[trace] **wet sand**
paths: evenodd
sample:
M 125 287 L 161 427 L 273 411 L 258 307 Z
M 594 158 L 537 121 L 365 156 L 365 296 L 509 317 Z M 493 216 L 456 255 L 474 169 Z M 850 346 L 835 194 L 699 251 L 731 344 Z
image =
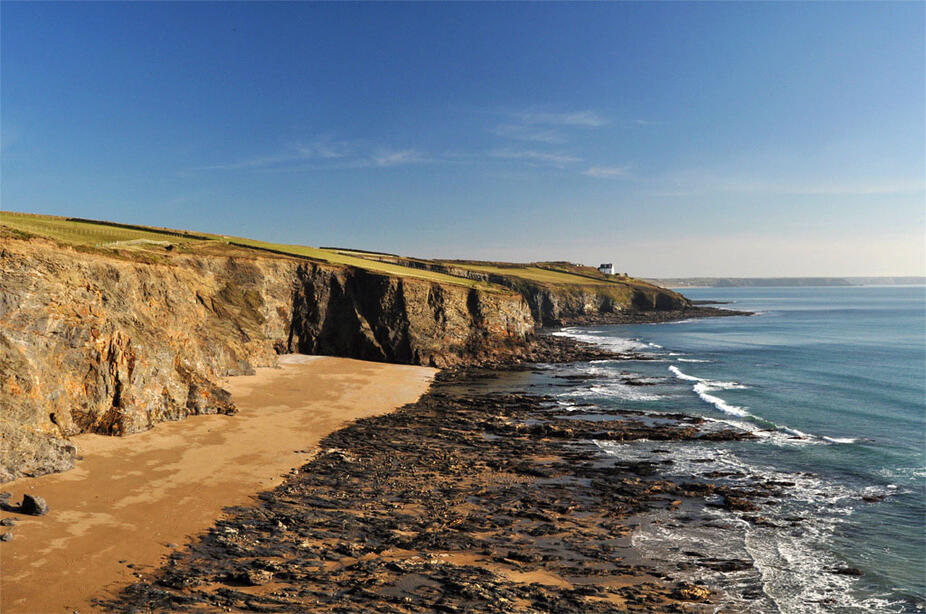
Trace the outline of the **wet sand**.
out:
M 27 492 L 43 497 L 52 509 L 47 516 L 34 518 L 3 512 L 0 517 L 17 517 L 13 541 L 0 544 L 0 612 L 91 612 L 90 600 L 113 595 L 144 571 L 160 565 L 163 556 L 214 524 L 226 506 L 251 504 L 253 495 L 281 484 L 285 473 L 304 464 L 322 438 L 351 420 L 384 413 L 418 399 L 426 390 L 436 370 L 422 367 L 373 363 L 341 358 L 292 356 L 281 358 L 281 369 L 259 369 L 256 375 L 230 378 L 225 383 L 241 413 L 233 416 L 195 416 L 181 422 L 161 424 L 151 431 L 123 438 L 85 435 L 73 439 L 82 460 L 69 472 L 10 482 L 0 489 L 12 492 L 14 504 Z

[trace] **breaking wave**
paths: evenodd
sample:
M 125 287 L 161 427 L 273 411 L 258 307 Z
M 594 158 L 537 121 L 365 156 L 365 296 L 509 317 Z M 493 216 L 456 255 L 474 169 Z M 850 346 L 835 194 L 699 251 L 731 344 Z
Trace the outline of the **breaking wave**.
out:
M 647 557 L 684 565 L 693 580 L 722 588 L 725 605 L 736 611 L 812 613 L 835 611 L 855 614 L 905 611 L 902 603 L 879 596 L 858 596 L 854 590 L 856 578 L 830 573 L 845 563 L 827 547 L 834 535 L 853 513 L 857 501 L 864 495 L 890 496 L 890 491 L 852 488 L 828 481 L 814 474 L 785 472 L 743 460 L 730 450 L 710 449 L 689 443 L 659 444 L 669 448 L 673 463 L 664 468 L 666 477 L 677 480 L 688 479 L 708 471 L 724 477 L 714 479 L 731 486 L 748 488 L 756 483 L 786 483 L 784 495 L 771 497 L 775 504 L 762 507 L 767 524 L 756 524 L 716 506 L 697 512 L 687 509 L 654 512 L 650 518 L 644 517 L 631 538 L 631 544 Z M 594 441 L 596 445 L 612 459 L 627 462 L 661 462 L 668 450 L 654 450 L 650 442 L 628 442 Z M 737 571 L 713 571 L 709 567 L 690 565 L 693 556 L 750 561 L 753 565 Z M 696 522 L 678 522 L 677 517 L 694 513 L 703 514 Z
M 658 346 L 635 339 L 609 336 L 605 337 L 584 332 L 577 328 L 565 328 L 551 334 L 557 336 L 568 337 L 580 341 L 597 345 L 618 353 L 629 352 L 638 352 L 646 349 L 661 348 Z
M 735 382 L 730 382 L 714 381 L 693 376 L 685 373 L 673 365 L 669 367 L 669 371 L 673 373 L 678 379 L 695 382 L 693 390 L 702 400 L 712 405 L 717 409 L 728 414 L 740 417 L 747 417 L 752 416 L 745 407 L 738 406 L 727 403 L 724 399 L 709 393 L 721 390 L 732 389 L 741 389 L 747 387 Z
M 769 430 L 753 431 L 759 438 L 778 445 L 791 445 L 805 443 L 851 444 L 859 442 L 857 438 L 819 436 L 785 425 L 780 425 L 748 411 L 748 407 L 735 405 L 712 393 L 724 390 L 737 389 L 748 389 L 749 387 L 737 382 L 717 381 L 690 375 L 685 373 L 673 365 L 668 367 L 669 371 L 674 374 L 677 379 L 694 382 L 692 389 L 699 398 L 724 414 L 749 420 L 754 426 L 741 422 L 724 421 L 739 428 L 752 431 L 756 424 Z

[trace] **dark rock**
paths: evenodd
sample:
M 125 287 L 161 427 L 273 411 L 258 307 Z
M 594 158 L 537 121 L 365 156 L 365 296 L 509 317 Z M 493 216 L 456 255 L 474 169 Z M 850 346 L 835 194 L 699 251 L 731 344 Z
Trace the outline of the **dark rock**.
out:
M 648 461 L 616 462 L 603 456 L 593 439 L 700 441 L 702 424 L 685 415 L 665 416 L 655 426 L 640 412 L 617 411 L 608 423 L 554 417 L 550 409 L 552 398 L 520 393 L 482 393 L 484 380 L 496 376 L 485 368 L 463 367 L 442 370 L 428 395 L 396 412 L 355 422 L 320 441 L 320 453 L 273 490 L 258 494 L 256 505 L 229 509 L 228 515 L 188 547 L 174 550 L 161 570 L 143 578 L 105 606 L 110 611 L 210 611 L 235 610 L 294 612 L 424 611 L 489 613 L 515 611 L 615 613 L 628 611 L 655 613 L 689 611 L 712 598 L 709 588 L 670 580 L 679 569 L 625 564 L 622 560 L 634 519 L 653 509 L 684 505 L 693 515 L 673 517 L 672 522 L 704 522 L 694 509 L 707 498 L 745 507 L 767 489 L 739 489 L 707 482 L 675 483 L 666 479 L 664 464 Z M 698 557 L 689 566 L 734 573 L 747 568 L 749 562 Z M 538 571 L 569 579 L 570 585 L 527 584 L 509 576 Z M 577 345 L 540 342 L 548 358 L 566 358 L 586 351 Z M 636 577 L 640 584 L 614 587 L 599 580 L 615 576 Z M 272 585 L 256 592 L 242 587 Z M 628 606 L 615 607 L 615 598 Z
M 865 574 L 861 569 L 852 567 L 843 567 L 832 570 L 832 574 L 833 573 L 841 575 L 854 576 L 861 576 Z
M 754 511 L 758 509 L 758 506 L 754 503 L 744 498 L 726 495 L 724 498 L 724 506 L 727 510 L 736 511 Z
M 741 571 L 753 568 L 753 563 L 747 560 L 733 559 L 727 560 L 712 560 L 702 561 L 702 564 L 707 567 L 716 571 L 729 572 Z
M 0 542 L 7 542 L 12 540 L 13 536 L 13 535 L 12 531 L 7 531 L 7 532 L 0 534 Z
M 27 515 L 40 516 L 47 514 L 50 508 L 43 498 L 29 494 L 25 494 L 22 502 L 19 508 L 19 512 Z

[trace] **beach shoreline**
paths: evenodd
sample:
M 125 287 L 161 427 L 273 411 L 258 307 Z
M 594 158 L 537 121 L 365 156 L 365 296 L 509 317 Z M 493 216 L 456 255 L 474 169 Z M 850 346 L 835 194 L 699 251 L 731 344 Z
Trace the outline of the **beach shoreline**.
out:
M 334 357 L 282 356 L 280 368 L 259 368 L 255 375 L 231 377 L 224 382 L 239 408 L 238 415 L 193 416 L 179 422 L 162 423 L 150 431 L 126 437 L 83 435 L 73 438 L 82 458 L 71 471 L 8 482 L 2 486 L 16 503 L 27 493 L 45 498 L 52 511 L 40 518 L 4 511 L 0 517 L 17 519 L 12 541 L 0 544 L 0 612 L 96 612 L 92 602 L 136 580 L 143 570 L 157 567 L 165 556 L 214 523 L 226 506 L 250 504 L 257 493 L 280 484 L 285 473 L 305 463 L 317 450 L 318 440 L 350 421 L 387 412 L 418 398 L 427 388 L 436 370 L 424 367 L 376 363 Z
M 653 562 L 641 560 L 628 539 L 641 515 L 653 510 L 702 505 L 710 498 L 731 509 L 754 510 L 756 494 L 694 480 L 682 484 L 665 481 L 652 463 L 604 466 L 593 440 L 711 441 L 751 438 L 745 431 L 713 430 L 697 417 L 676 415 L 658 425 L 639 412 L 614 410 L 612 423 L 558 420 L 550 411 L 551 399 L 525 393 L 492 394 L 491 381 L 509 376 L 524 382 L 524 371 L 539 368 L 537 364 L 491 369 L 465 368 L 442 371 L 429 392 L 418 401 L 387 414 L 353 423 L 324 439 L 325 452 L 289 476 L 283 485 L 261 493 L 258 505 L 236 508 L 187 549 L 175 552 L 167 565 L 143 578 L 116 599 L 101 601 L 109 610 L 206 608 L 281 612 L 392 609 L 478 611 L 708 612 L 717 594 Z M 556 342 L 574 348 L 569 361 L 601 358 L 601 352 L 577 342 Z M 704 564 L 738 566 L 743 562 L 706 560 Z
M 87 611 L 96 609 L 94 600 L 111 600 L 129 584 L 151 575 L 168 555 L 221 519 L 224 507 L 252 504 L 260 491 L 265 493 L 285 482 L 284 474 L 309 460 L 321 438 L 352 420 L 395 410 L 425 393 L 436 369 L 317 356 L 281 355 L 281 368 L 259 368 L 256 375 L 231 377 L 223 382 L 243 413 L 235 416 L 195 416 L 129 437 L 85 435 L 74 438 L 82 459 L 72 471 L 13 481 L 4 485 L 17 502 L 26 492 L 45 497 L 54 511 L 41 519 L 3 511 L 2 517 L 17 517 L 13 540 L 0 546 L 4 571 L 0 609 L 5 612 Z M 518 359 L 491 365 L 490 373 L 530 370 L 539 362 L 560 363 L 613 358 L 644 359 L 642 355 L 621 354 L 541 333 Z M 339 408 L 338 417 L 312 415 L 325 403 Z M 265 445 L 264 456 L 238 453 L 242 446 L 249 448 Z M 447 369 L 441 378 L 454 378 L 467 369 Z M 274 421 L 258 415 L 259 411 L 273 412 Z M 318 380 L 311 384 L 297 380 L 308 378 Z M 215 478 L 224 471 L 224 480 Z

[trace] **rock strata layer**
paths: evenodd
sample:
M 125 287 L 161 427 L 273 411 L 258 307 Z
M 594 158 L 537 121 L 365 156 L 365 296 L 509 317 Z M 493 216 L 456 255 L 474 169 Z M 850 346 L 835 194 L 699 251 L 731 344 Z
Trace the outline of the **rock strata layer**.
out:
M 406 363 L 442 366 L 479 361 L 515 352 L 532 334 L 534 323 L 524 300 L 515 293 L 485 291 L 410 277 L 380 275 L 357 269 L 308 263 L 291 258 L 176 254 L 158 261 L 79 251 L 42 240 L 20 240 L 3 235 L 0 256 L 0 481 L 71 468 L 75 452 L 66 438 L 84 432 L 119 435 L 143 431 L 162 421 L 182 419 L 191 414 L 235 413 L 230 397 L 218 384 L 223 376 L 250 373 L 254 367 L 275 365 L 277 352 L 292 351 Z
M 231 256 L 206 246 L 196 252 L 169 251 L 162 255 L 71 248 L 38 238 L 28 239 L 0 228 L 0 483 L 72 467 L 76 451 L 67 438 L 78 433 L 121 435 L 144 431 L 161 421 L 178 420 L 194 414 L 235 413 L 234 403 L 218 383 L 223 376 L 250 373 L 254 367 L 275 365 L 277 352 L 295 352 L 440 367 L 477 364 L 488 365 L 536 359 L 535 327 L 560 323 L 678 319 L 692 313 L 690 303 L 679 294 L 647 284 L 636 289 L 626 284 L 552 287 L 498 275 L 482 275 L 479 286 L 439 282 L 417 276 L 383 274 L 353 267 L 322 264 L 274 253 L 238 251 Z M 440 264 L 441 273 L 464 276 L 464 272 Z

